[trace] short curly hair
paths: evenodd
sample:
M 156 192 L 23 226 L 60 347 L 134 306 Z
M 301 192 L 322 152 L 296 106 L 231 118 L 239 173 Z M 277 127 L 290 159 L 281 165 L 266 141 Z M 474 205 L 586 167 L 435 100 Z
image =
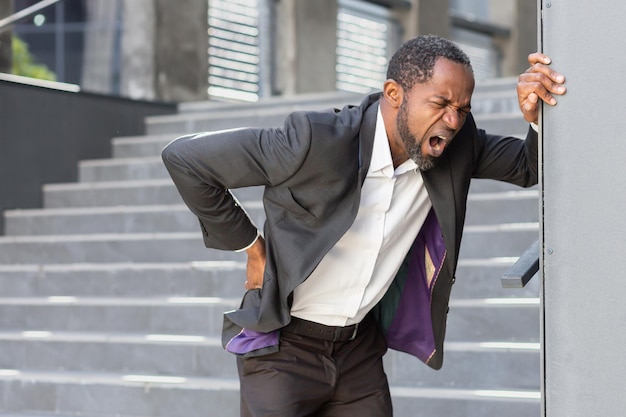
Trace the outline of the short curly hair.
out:
M 416 84 L 425 83 L 431 79 L 436 61 L 440 58 L 444 58 L 463 65 L 470 69 L 473 73 L 469 57 L 462 50 L 449 40 L 435 35 L 421 35 L 407 41 L 396 51 L 389 62 L 387 72 L 387 79 L 394 79 L 404 90 L 409 90 Z

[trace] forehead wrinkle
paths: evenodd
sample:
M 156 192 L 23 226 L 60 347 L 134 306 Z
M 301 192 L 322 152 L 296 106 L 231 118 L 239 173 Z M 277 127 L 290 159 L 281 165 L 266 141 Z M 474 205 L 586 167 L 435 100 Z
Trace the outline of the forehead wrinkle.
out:
M 446 104 L 451 105 L 458 108 L 471 108 L 471 97 L 466 104 L 461 104 L 457 105 L 453 104 L 451 99 L 445 96 L 439 95 L 435 95 L 434 97 L 439 99 L 445 102 Z

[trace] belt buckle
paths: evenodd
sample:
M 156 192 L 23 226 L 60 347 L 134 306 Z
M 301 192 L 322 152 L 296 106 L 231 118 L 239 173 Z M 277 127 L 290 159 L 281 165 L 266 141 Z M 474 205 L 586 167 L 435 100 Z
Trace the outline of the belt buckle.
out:
M 338 326 L 334 331 L 334 336 L 332 341 L 334 342 L 341 341 L 342 331 L 346 329 Z M 360 323 L 356 323 L 353 330 L 351 335 L 350 336 L 346 341 L 351 341 L 355 339 L 358 333 L 358 331 Z
M 354 327 L 353 333 L 352 334 L 348 340 L 351 341 L 355 339 L 357 335 L 360 323 L 356 323 Z

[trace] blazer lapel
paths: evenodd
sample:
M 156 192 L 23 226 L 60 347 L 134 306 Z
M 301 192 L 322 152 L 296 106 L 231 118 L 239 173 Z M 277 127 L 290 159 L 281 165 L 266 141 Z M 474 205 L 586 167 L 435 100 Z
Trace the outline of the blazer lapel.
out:
M 372 156 L 374 139 L 379 104 L 378 103 L 370 105 L 365 112 L 359 135 L 359 189 L 361 188 L 368 172 Z M 374 98 L 370 95 L 370 99 Z
M 443 234 L 445 244 L 449 259 L 456 259 L 457 234 L 456 227 L 456 222 L 458 207 L 454 190 L 454 183 L 452 179 L 452 170 L 447 155 L 444 155 L 445 160 L 439 161 L 438 165 L 430 170 L 423 172 L 423 179 L 435 213 Z

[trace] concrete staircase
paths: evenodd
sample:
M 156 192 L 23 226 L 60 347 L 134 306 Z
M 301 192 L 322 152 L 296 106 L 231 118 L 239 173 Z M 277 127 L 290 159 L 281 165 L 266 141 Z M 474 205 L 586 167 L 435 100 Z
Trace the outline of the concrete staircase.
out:
M 322 108 L 360 101 L 350 94 L 320 94 L 290 99 L 273 99 L 257 104 L 182 103 L 178 115 L 147 118 L 147 136 L 113 138 L 113 159 L 79 162 L 79 183 L 43 185 L 44 209 L 5 211 L 6 233 L 0 241 L 0 417 L 86 416 L 91 417 L 234 417 L 238 415 L 238 384 L 233 357 L 220 348 L 221 313 L 234 307 L 243 293 L 244 255 L 210 250 L 203 247 L 197 221 L 182 203 L 158 156 L 162 147 L 179 134 L 247 125 L 270 126 L 280 124 L 288 110 Z M 435 372 L 409 356 L 391 351 L 385 359 L 392 390 L 396 417 L 421 416 L 479 417 L 506 414 L 510 417 L 539 416 L 539 310 L 537 278 L 524 290 L 505 290 L 500 287 L 500 276 L 538 235 L 537 191 L 520 189 L 489 181 L 476 181 L 472 186 L 466 229 L 449 318 L 446 359 L 443 371 Z M 480 126 L 496 133 L 524 135 L 526 127 L 517 110 L 514 79 L 503 79 L 479 84 L 473 105 Z M 259 226 L 264 222 L 259 189 L 237 190 L 237 195 Z

